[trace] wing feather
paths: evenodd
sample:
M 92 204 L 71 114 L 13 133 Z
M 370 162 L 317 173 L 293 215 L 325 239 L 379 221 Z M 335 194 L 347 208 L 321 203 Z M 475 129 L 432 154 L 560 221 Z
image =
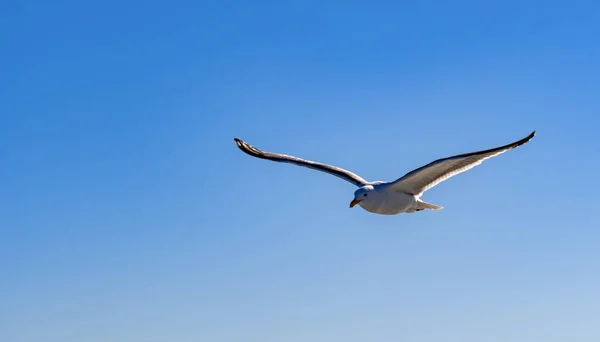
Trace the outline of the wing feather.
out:
M 307 160 L 292 156 L 276 153 L 263 151 L 253 146 L 238 138 L 233 138 L 240 150 L 253 157 L 279 162 L 288 163 L 328 173 L 345 180 L 359 187 L 360 187 L 369 183 L 367 181 L 354 173 L 344 169 L 334 166 L 318 162 Z
M 525 144 L 535 136 L 535 130 L 526 137 L 513 143 L 502 146 L 486 150 L 479 151 L 457 155 L 437 160 L 410 172 L 393 182 L 391 186 L 393 190 L 409 193 L 419 196 L 424 192 L 445 180 L 460 173 L 467 171 L 476 166 L 481 164 L 484 160 L 488 159 Z

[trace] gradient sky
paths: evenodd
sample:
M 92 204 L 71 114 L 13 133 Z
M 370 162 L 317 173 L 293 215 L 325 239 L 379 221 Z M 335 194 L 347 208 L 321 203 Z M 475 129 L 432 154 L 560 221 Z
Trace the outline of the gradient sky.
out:
M 600 4 L 596 1 L 403 1 L 395 5 L 341 1 L 214 1 L 7 1 L 0 3 L 0 158 L 0 340 L 4 342 L 229 342 L 413 341 L 424 342 L 597 342 L 600 337 L 600 194 L 600 135 Z M 534 129 L 539 133 L 530 143 L 445 182 L 426 193 L 423 199 L 446 209 L 394 216 L 372 215 L 359 208 L 348 208 L 355 187 L 334 177 L 306 169 L 249 158 L 234 147 L 234 135 L 260 148 L 340 165 L 370 180 L 391 180 L 437 158 L 519 140 Z

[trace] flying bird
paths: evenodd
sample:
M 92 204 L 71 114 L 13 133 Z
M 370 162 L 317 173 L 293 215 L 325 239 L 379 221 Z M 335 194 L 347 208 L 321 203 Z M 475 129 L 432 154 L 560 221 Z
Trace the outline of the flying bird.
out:
M 250 145 L 239 138 L 233 138 L 237 145 L 242 151 L 253 157 L 279 162 L 288 163 L 313 169 L 334 175 L 351 183 L 358 187 L 350 204 L 350 208 L 358 205 L 368 212 L 386 215 L 394 215 L 402 213 L 412 213 L 426 209 L 439 210 L 444 207 L 425 202 L 420 199 L 424 192 L 451 177 L 468 170 L 480 164 L 485 160 L 525 144 L 534 137 L 536 132 L 534 131 L 524 138 L 506 145 L 490 149 L 457 155 L 436 160 L 428 164 L 409 172 L 396 180 L 391 182 L 378 181 L 370 182 L 352 172 L 339 167 L 288 155 L 263 151 Z

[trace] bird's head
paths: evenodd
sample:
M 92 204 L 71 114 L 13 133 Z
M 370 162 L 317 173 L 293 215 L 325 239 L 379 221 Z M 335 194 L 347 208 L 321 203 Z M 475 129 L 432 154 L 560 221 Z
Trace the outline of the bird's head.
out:
M 360 188 L 354 192 L 354 198 L 351 202 L 349 206 L 351 208 L 360 203 L 361 202 L 369 200 L 369 196 L 373 190 L 373 186 L 366 186 Z

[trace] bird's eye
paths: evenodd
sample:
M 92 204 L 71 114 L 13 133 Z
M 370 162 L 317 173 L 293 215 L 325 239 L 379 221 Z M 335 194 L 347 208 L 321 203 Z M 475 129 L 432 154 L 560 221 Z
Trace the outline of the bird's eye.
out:
M 367 194 L 363 194 L 364 197 L 367 197 Z

